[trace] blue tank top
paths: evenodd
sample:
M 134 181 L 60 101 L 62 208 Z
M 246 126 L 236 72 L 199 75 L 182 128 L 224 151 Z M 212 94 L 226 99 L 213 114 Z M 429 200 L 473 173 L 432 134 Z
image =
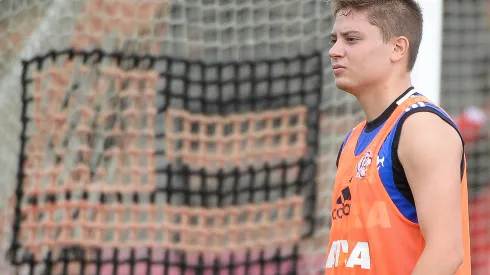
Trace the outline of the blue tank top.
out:
M 390 133 L 382 145 L 376 163 L 381 180 L 387 192 L 395 205 L 406 219 L 418 224 L 418 220 L 412 193 L 402 166 L 398 157 L 397 149 L 402 126 L 405 120 L 412 114 L 419 112 L 430 112 L 435 114 L 455 128 L 459 132 L 458 128 L 451 118 L 438 106 L 424 102 L 420 102 L 406 109 L 404 114 L 400 117 Z M 366 127 L 361 134 L 356 146 L 355 154 L 358 155 L 367 147 L 376 136 L 386 121 L 396 108 L 398 101 L 409 98 L 413 96 L 424 96 L 416 91 L 411 87 L 401 95 L 376 119 L 367 123 Z M 349 133 L 342 144 L 339 153 L 338 161 L 345 142 L 351 134 Z M 462 170 L 464 163 L 462 159 Z

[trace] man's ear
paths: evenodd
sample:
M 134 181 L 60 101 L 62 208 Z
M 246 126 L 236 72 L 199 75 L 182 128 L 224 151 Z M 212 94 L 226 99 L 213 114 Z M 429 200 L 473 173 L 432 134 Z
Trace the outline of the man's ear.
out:
M 399 62 L 408 56 L 409 50 L 409 43 L 408 39 L 404 36 L 399 36 L 392 39 L 393 51 L 392 50 L 391 61 L 394 62 Z

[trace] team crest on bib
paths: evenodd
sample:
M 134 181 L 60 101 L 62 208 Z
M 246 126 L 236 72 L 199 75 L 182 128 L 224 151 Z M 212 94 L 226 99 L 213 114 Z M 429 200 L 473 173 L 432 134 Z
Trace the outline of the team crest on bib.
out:
M 357 168 L 356 178 L 361 179 L 365 177 L 366 175 L 368 166 L 371 164 L 373 155 L 371 151 L 369 149 L 364 155 L 357 165 L 356 170 Z

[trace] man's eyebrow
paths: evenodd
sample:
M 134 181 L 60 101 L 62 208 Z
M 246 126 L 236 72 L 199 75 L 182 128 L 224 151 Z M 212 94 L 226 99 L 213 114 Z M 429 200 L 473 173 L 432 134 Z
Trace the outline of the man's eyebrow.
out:
M 346 36 L 352 34 L 358 34 L 356 35 L 362 34 L 358 31 L 353 31 L 353 30 L 351 31 L 345 31 L 340 33 L 341 36 Z M 337 35 L 337 34 L 332 32 L 331 35 L 331 37 L 336 37 Z

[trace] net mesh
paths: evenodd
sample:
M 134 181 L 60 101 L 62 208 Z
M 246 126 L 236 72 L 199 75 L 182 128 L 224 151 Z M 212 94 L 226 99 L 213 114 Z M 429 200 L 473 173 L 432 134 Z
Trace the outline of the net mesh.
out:
M 97 50 L 86 52 L 69 50 L 57 51 L 23 62 L 21 158 L 15 199 L 14 228 L 10 252 L 13 264 L 32 272 L 33 267 L 43 267 L 43 272 L 70 272 L 74 268 L 82 268 L 90 273 L 107 274 L 106 259 L 111 258 L 112 272 L 117 272 L 127 261 L 138 262 L 147 255 L 135 256 L 136 251 L 161 249 L 199 258 L 215 253 L 219 257 L 233 257 L 225 264 L 202 267 L 222 269 L 233 262 L 234 255 L 279 249 L 280 257 L 268 260 L 263 253 L 258 258 L 266 264 L 260 274 L 275 272 L 296 272 L 298 257 L 288 259 L 302 239 L 314 234 L 316 155 L 318 148 L 318 124 L 322 66 L 320 54 L 316 53 L 278 60 L 207 64 L 162 56 L 140 56 Z M 185 87 L 193 84 L 187 73 L 194 69 L 202 73 L 193 80 L 201 87 L 191 94 Z M 153 259 L 144 267 L 130 267 L 136 272 L 149 272 L 161 263 Z M 68 248 L 78 249 L 87 255 L 83 259 L 78 256 L 64 259 Z M 183 262 L 178 272 L 197 272 L 190 262 Z M 276 158 L 265 157 L 256 163 L 257 149 Z M 192 161 L 192 157 L 214 163 L 209 170 L 201 161 Z M 224 73 L 229 66 L 237 75 Z M 271 87 L 285 86 L 278 89 L 262 87 L 261 82 Z M 295 154 L 287 154 L 288 147 L 296 150 Z M 217 94 L 207 93 L 211 86 Z M 263 74 L 256 76 L 256 70 L 262 70 Z M 241 152 L 248 152 L 243 160 Z M 182 85 L 172 85 L 180 80 Z
M 488 121 L 490 117 L 490 28 L 490 6 L 488 1 L 480 0 L 473 1 L 445 1 L 442 61 L 442 86 L 441 103 L 456 119 L 466 140 L 467 167 L 470 198 L 470 225 L 471 233 L 473 274 L 490 274 L 490 268 L 490 129 Z
M 0 257 L 0 272 L 10 274 L 123 274 L 322 274 L 330 221 L 330 190 L 335 174 L 335 159 L 344 135 L 363 117 L 353 98 L 336 91 L 328 64 L 329 30 L 334 20 L 323 0 L 245 0 L 139 0 L 2 0 L 0 4 L 0 90 L 0 172 L 0 215 L 2 252 L 10 258 Z M 489 91 L 488 60 L 489 39 L 484 0 L 465 1 L 445 0 L 441 104 L 456 117 L 470 139 L 475 125 L 467 121 L 463 107 L 474 105 L 481 112 Z M 474 274 L 488 274 L 490 264 L 490 234 L 488 200 L 489 143 L 484 128 L 477 123 L 478 140 L 468 145 L 468 166 L 471 189 L 471 219 Z M 225 250 L 221 253 L 202 253 L 203 247 Z M 276 236 L 276 245 L 264 247 L 263 240 L 271 241 Z M 276 232 L 278 223 L 289 232 Z

